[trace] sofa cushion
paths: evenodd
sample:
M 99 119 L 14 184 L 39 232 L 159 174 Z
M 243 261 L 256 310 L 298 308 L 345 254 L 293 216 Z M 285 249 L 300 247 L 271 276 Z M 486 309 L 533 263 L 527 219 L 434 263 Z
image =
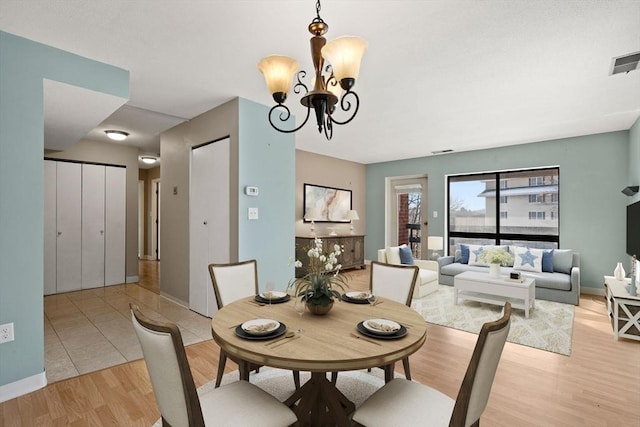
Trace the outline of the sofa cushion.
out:
M 399 255 L 401 264 L 406 265 L 413 265 L 414 261 L 413 254 L 410 247 L 404 245 L 399 247 Z
M 554 249 L 550 249 L 552 250 L 544 250 L 543 252 L 542 263 L 542 272 L 547 272 L 552 273 L 554 272 L 553 265 L 553 257 Z
M 556 272 L 552 273 L 542 272 L 538 273 L 530 272 L 523 272 L 521 276 L 532 278 L 535 280 L 536 288 L 542 288 L 565 291 L 571 290 L 571 274 L 558 273 Z
M 542 288 L 566 291 L 571 290 L 571 275 L 557 272 L 552 273 L 542 272 L 539 273 L 526 271 L 521 273 L 525 277 L 529 277 L 535 279 L 536 283 L 536 288 Z M 479 266 L 471 266 L 459 263 L 453 263 L 441 266 L 440 267 L 440 273 L 446 276 L 454 276 L 466 271 L 475 271 L 488 273 L 488 268 Z M 506 275 L 513 269 L 509 267 L 501 267 L 501 274 Z
M 567 274 L 570 274 L 572 266 L 573 260 L 573 252 L 569 249 L 563 249 L 565 250 L 555 249 L 553 255 L 553 266 L 554 272 L 559 272 Z
M 542 272 L 542 250 L 540 249 L 519 247 L 513 247 L 514 256 L 514 264 L 513 268 L 516 270 L 538 272 Z
M 401 261 L 399 253 L 399 246 L 394 246 L 396 247 L 390 247 L 386 248 L 386 251 L 387 263 L 391 264 L 395 264 L 397 265 L 401 264 Z

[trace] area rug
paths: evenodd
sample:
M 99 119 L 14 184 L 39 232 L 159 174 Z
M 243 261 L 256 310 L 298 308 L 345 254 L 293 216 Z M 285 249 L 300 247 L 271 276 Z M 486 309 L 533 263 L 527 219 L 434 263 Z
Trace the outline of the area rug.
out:
M 560 303 L 536 299 L 535 304 L 535 309 L 531 310 L 529 319 L 525 319 L 524 310 L 512 310 L 512 322 L 507 341 L 568 356 L 571 354 L 571 343 L 574 314 L 574 306 Z M 464 301 L 455 306 L 452 286 L 439 285 L 438 291 L 419 299 L 414 299 L 411 306 L 420 313 L 427 322 L 478 334 L 483 323 L 493 321 L 500 317 L 502 310 L 500 306 L 470 301 Z
M 338 376 L 336 386 L 344 395 L 358 407 L 372 394 L 378 389 L 384 385 L 384 373 L 382 369 L 372 369 L 371 373 L 365 370 L 340 372 Z M 252 372 L 250 376 L 250 382 L 266 391 L 281 401 L 285 400 L 294 392 L 295 388 L 291 371 L 266 367 L 261 367 L 259 373 Z M 223 376 L 222 385 L 240 380 L 238 371 L 234 371 Z M 199 394 L 209 391 L 215 387 L 215 381 L 212 381 L 198 388 Z M 300 372 L 301 383 L 306 382 L 310 377 L 309 372 Z M 161 427 L 161 420 L 157 420 L 153 427 Z M 405 378 L 401 373 L 395 373 L 396 378 Z

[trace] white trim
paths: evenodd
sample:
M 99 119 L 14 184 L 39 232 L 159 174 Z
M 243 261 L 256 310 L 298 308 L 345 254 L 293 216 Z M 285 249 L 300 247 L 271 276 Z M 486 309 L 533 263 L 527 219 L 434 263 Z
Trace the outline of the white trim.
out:
M 44 371 L 40 373 L 17 381 L 0 386 L 0 403 L 10 400 L 45 387 L 47 383 L 46 373 Z
M 132 276 L 126 277 L 126 283 L 134 283 L 139 282 L 139 276 L 135 275 L 137 276 Z
M 184 301 L 174 297 L 168 294 L 161 291 L 160 292 L 160 296 L 189 310 L 194 311 L 192 310 L 191 310 L 188 303 Z

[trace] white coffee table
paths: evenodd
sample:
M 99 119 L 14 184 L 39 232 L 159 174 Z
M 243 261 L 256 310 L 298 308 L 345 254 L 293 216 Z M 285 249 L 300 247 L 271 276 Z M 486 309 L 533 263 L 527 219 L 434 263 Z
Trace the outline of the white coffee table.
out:
M 454 276 L 454 302 L 457 306 L 459 300 L 468 300 L 499 305 L 504 305 L 505 302 L 509 301 L 513 307 L 525 310 L 525 317 L 529 318 L 530 309 L 535 308 L 535 280 L 531 278 L 523 278 L 522 282 L 515 281 L 508 279 L 506 275 L 499 278 L 492 278 L 488 273 L 469 271 Z

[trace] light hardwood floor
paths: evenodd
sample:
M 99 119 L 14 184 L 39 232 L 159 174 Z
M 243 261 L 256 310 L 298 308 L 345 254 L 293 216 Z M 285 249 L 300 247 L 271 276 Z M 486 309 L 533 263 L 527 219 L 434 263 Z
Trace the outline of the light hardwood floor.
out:
M 603 298 L 583 294 L 575 313 L 572 353 L 569 357 L 510 343 L 506 344 L 486 411 L 481 419 L 481 426 L 597 426 L 640 427 L 640 343 L 626 340 L 614 341 Z M 0 404 L 0 426 L 65 425 L 78 426 L 95 425 L 148 426 L 157 420 L 159 415 L 144 362 L 138 360 L 52 384 L 28 395 Z M 475 343 L 477 335 L 429 324 L 427 341 L 421 350 L 410 357 L 413 379 L 437 388 L 450 396 L 455 397 Z M 215 379 L 218 354 L 218 346 L 210 340 L 187 347 L 187 353 L 195 381 L 198 386 Z M 353 290 L 367 289 L 369 270 L 352 272 L 350 285 Z M 236 368 L 233 363 L 227 363 L 228 373 Z

